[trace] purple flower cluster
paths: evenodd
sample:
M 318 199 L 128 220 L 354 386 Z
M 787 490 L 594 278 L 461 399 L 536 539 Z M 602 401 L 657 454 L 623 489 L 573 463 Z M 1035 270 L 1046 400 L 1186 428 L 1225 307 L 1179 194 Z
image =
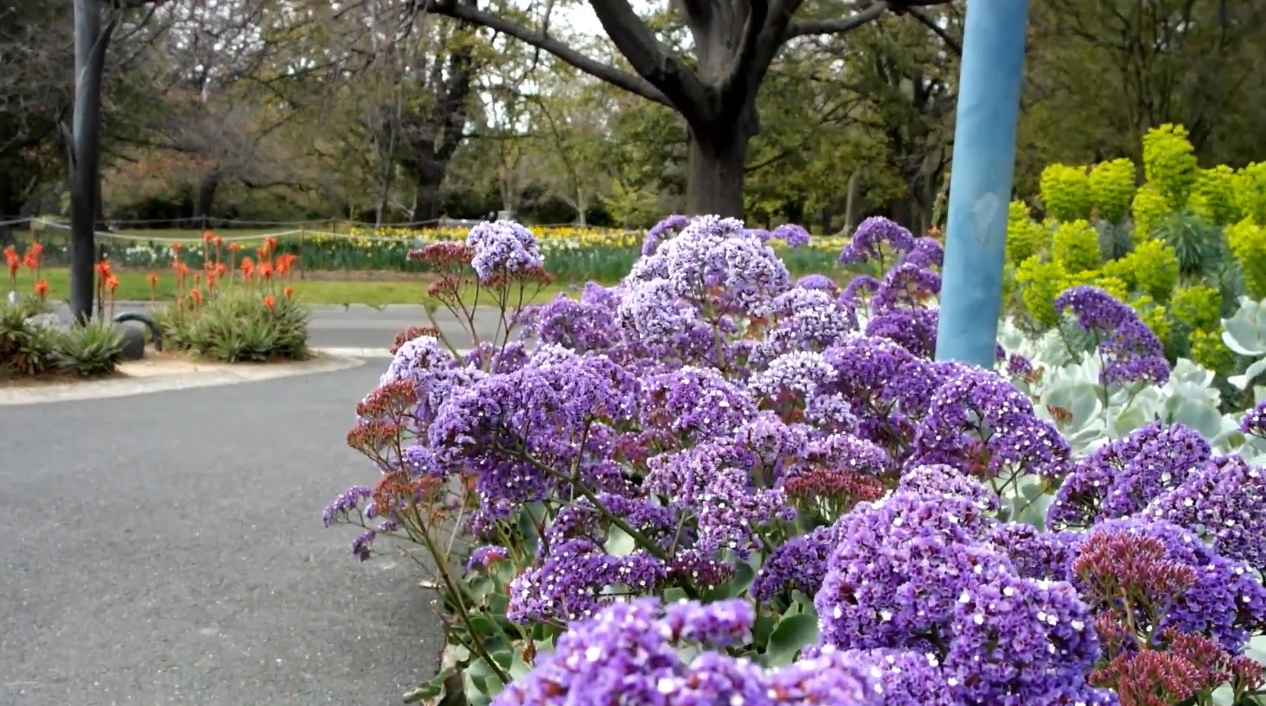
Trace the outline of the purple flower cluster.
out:
M 1266 570 L 1266 476 L 1261 469 L 1250 466 L 1239 457 L 1228 457 L 1214 461 L 1207 461 L 1192 469 L 1180 486 L 1160 495 L 1147 506 L 1141 515 L 1181 526 L 1198 534 L 1223 556 L 1245 562 L 1259 571 Z
M 1047 522 L 1052 528 L 1087 527 L 1104 520 L 1124 517 L 1137 513 L 1163 493 L 1179 487 L 1193 470 L 1210 458 L 1210 445 L 1198 433 L 1179 424 L 1168 426 L 1155 422 L 1139 428 L 1126 437 L 1107 444 L 1076 463 L 1060 489 L 1048 511 Z
M 1019 355 L 997 357 L 1007 376 L 959 363 L 934 361 L 942 248 L 882 218 L 860 225 L 840 262 L 877 266 L 840 289 L 824 275 L 794 284 L 769 242 L 808 243 L 804 229 L 749 230 L 737 219 L 673 216 L 648 231 L 642 258 L 618 288 L 589 285 L 577 299 L 563 297 L 534 309 L 527 324 L 536 343 L 484 344 L 460 357 L 426 334 L 401 345 L 376 391 L 358 407 L 357 438 L 384 474 L 375 487 L 354 487 L 330 503 L 322 520 L 360 525 L 352 551 L 366 559 L 380 533 L 465 519 L 479 544 L 463 563 L 502 593 L 510 621 L 567 626 L 555 649 L 500 694 L 498 704 L 844 704 L 953 706 L 1115 704 L 1115 696 L 1086 683 L 1104 644 L 1108 660 L 1118 652 L 1107 622 L 1126 600 L 1101 589 L 1129 578 L 1156 625 L 1210 638 L 1232 651 L 1266 624 L 1266 594 L 1256 573 L 1266 562 L 1266 480 L 1239 457 L 1214 458 L 1208 442 L 1183 425 L 1149 424 L 1081 459 L 1008 377 L 1032 382 L 1033 364 Z M 1158 341 L 1128 308 L 1093 288 L 1075 288 L 1059 299 L 1098 340 L 1110 384 L 1167 379 Z M 469 241 L 482 279 L 540 265 L 534 239 L 522 228 L 493 222 L 472 229 Z M 767 671 L 766 618 L 813 596 L 821 636 L 792 667 Z M 1048 531 L 999 519 L 1006 488 L 1058 490 L 1047 516 Z M 690 596 L 745 595 L 744 600 L 662 606 L 642 598 L 670 591 Z M 437 490 L 458 489 L 463 499 L 404 514 Z M 1266 436 L 1265 404 L 1244 417 L 1243 432 Z
M 543 267 L 544 262 L 535 237 L 529 230 L 514 221 L 500 220 L 493 222 L 482 222 L 469 230 L 466 243 L 474 250 L 472 265 L 481 281 L 488 281 L 496 274 L 515 274 Z
M 1056 299 L 1055 308 L 1058 313 L 1070 309 L 1076 315 L 1079 326 L 1097 338 L 1099 353 L 1104 357 L 1104 367 L 1100 377 L 1103 384 L 1124 385 L 1137 382 L 1163 384 L 1169 379 L 1170 368 L 1159 339 L 1139 318 L 1134 310 L 1100 289 L 1088 286 L 1079 286 L 1067 290 Z
M 1084 681 L 1100 655 L 1092 615 L 1069 582 L 1030 579 L 1017 574 L 1007 556 L 980 539 L 989 521 L 972 499 L 950 493 L 931 495 L 901 489 L 885 501 L 861 506 L 835 526 L 837 544 L 815 602 L 820 617 L 822 642 L 845 650 L 878 651 L 876 657 L 885 662 L 895 652 L 908 654 L 902 660 L 920 667 L 912 679 L 942 683 L 956 704 L 1034 703 L 1054 692 L 1078 696 L 1075 700 L 1091 701 L 1104 699 Z
M 844 247 L 838 261 L 844 265 L 876 262 L 882 266 L 886 250 L 901 256 L 915 248 L 915 239 L 909 230 L 888 219 L 880 217 L 870 217 L 861 222 L 854 231 L 848 245 Z
M 605 704 L 634 704 L 649 706 L 878 706 L 885 704 L 872 681 L 834 650 L 825 650 L 811 659 L 780 669 L 767 670 L 747 659 L 733 657 L 714 649 L 747 641 L 756 617 L 749 603 L 742 601 L 726 601 L 705 605 L 691 603 L 672 605 L 662 612 L 655 600 L 640 600 L 630 603 L 614 603 L 590 620 L 574 624 L 559 640 L 554 652 L 540 657 L 534 671 L 511 684 L 493 701 L 494 706 L 583 706 Z M 680 649 L 694 644 L 704 649 L 688 662 L 682 659 Z
M 1139 558 L 1145 553 L 1128 545 L 1104 567 L 1085 567 L 1085 553 L 1073 567 L 1073 577 L 1088 601 L 1101 601 L 1106 609 L 1120 600 L 1116 593 L 1097 592 L 1092 584 L 1095 579 L 1115 588 L 1129 583 L 1138 587 L 1130 593 L 1142 593 L 1134 599 L 1146 606 L 1159 621 L 1159 628 L 1173 627 L 1181 632 L 1209 637 L 1237 655 L 1250 637 L 1266 628 L 1266 590 L 1246 564 L 1222 556 L 1192 533 L 1173 524 L 1120 518 L 1100 523 L 1083 536 L 1084 548 L 1099 534 L 1118 534 L 1157 542 L 1163 551 L 1158 560 L 1140 565 Z
M 969 468 L 989 478 L 1006 478 L 1017 473 L 1031 473 L 1047 477 L 1061 477 L 1067 472 L 1070 462 L 1070 449 L 1055 427 L 1035 416 L 1031 401 L 1006 380 L 989 371 L 977 369 L 963 372 L 944 383 L 934 395 L 927 416 L 915 436 L 914 458 L 921 463 L 946 463 L 961 468 Z

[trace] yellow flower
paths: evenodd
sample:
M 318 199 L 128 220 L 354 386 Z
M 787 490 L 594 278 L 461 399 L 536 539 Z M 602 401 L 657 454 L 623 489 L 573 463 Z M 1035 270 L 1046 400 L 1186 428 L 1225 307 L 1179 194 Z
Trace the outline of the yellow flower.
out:
M 1112 271 L 1134 288 L 1157 301 L 1164 302 L 1168 301 L 1178 280 L 1179 270 L 1177 255 L 1172 246 L 1157 239 L 1152 239 L 1138 244 L 1132 252 L 1112 264 Z
M 1225 346 L 1219 331 L 1203 330 L 1193 332 L 1190 337 L 1190 343 L 1191 359 L 1198 364 L 1210 370 L 1223 372 L 1231 369 L 1235 361 L 1234 353 Z
M 1240 219 L 1240 209 L 1236 201 L 1236 173 L 1227 165 L 1219 165 L 1212 169 L 1199 170 L 1195 188 L 1189 202 L 1192 209 L 1203 218 L 1211 223 L 1221 225 L 1234 222 Z
M 1180 125 L 1167 124 L 1148 130 L 1143 139 L 1144 170 L 1148 184 L 1158 190 L 1171 205 L 1184 205 L 1198 176 L 1197 159 L 1185 128 Z
M 1260 224 L 1266 224 L 1266 162 L 1255 162 L 1244 167 L 1236 173 L 1234 187 L 1236 204 L 1242 217 L 1249 218 Z
M 1021 298 L 1026 310 L 1035 321 L 1042 326 L 1048 328 L 1055 326 L 1059 321 L 1059 316 L 1054 309 L 1055 299 L 1064 291 L 1067 274 L 1058 261 L 1043 262 L 1038 256 L 1033 256 L 1021 262 L 1017 269 L 1015 278 L 1021 289 Z
M 1164 307 L 1156 303 L 1151 297 L 1145 295 L 1135 299 L 1129 304 L 1139 315 L 1141 321 L 1151 329 L 1162 342 L 1167 341 L 1171 330 L 1171 325 Z
M 1122 158 L 1099 163 L 1091 171 L 1089 177 L 1089 187 L 1094 207 L 1098 212 L 1100 218 L 1112 223 L 1119 223 L 1128 211 L 1136 189 L 1136 167 L 1130 159 Z
M 1170 305 L 1170 311 L 1173 318 L 1193 330 L 1215 330 L 1220 326 L 1222 297 L 1218 289 L 1203 284 L 1178 288 L 1174 293 Z
M 1152 237 L 1154 231 L 1160 224 L 1173 210 L 1169 200 L 1151 184 L 1146 184 L 1137 190 L 1132 201 L 1132 212 L 1134 224 L 1134 230 L 1133 239 L 1135 243 L 1140 243 Z
M 1040 254 L 1048 245 L 1050 237 L 1045 227 L 1031 218 L 1027 207 L 1023 201 L 1014 201 L 1009 204 L 1006 250 L 1006 261 L 1017 265 L 1030 257 Z
M 1044 169 L 1040 178 L 1040 187 L 1043 204 L 1048 214 L 1059 221 L 1072 221 L 1089 217 L 1092 205 L 1089 176 L 1084 167 L 1076 167 L 1060 164 L 1051 164 Z
M 1228 247 L 1239 263 L 1243 274 L 1247 294 L 1254 299 L 1259 300 L 1266 298 L 1266 230 L 1248 217 L 1237 223 L 1226 227 L 1224 231 Z
M 1063 269 L 1071 274 L 1099 268 L 1101 260 L 1098 231 L 1085 220 L 1075 220 L 1059 224 L 1052 238 L 1052 259 L 1060 263 Z

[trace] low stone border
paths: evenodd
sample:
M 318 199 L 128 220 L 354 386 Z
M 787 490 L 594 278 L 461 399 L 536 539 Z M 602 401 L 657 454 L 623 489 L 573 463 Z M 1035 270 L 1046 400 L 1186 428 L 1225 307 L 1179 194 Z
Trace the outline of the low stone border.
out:
M 0 388 L 0 406 L 9 406 L 129 396 L 166 391 L 229 385 L 302 375 L 334 372 L 361 366 L 366 362 L 358 357 L 318 351 L 319 355 L 311 360 L 293 363 L 249 364 L 230 364 L 151 358 L 121 364 L 118 369 L 125 377 L 75 382 Z
M 391 359 L 395 356 L 386 348 L 333 347 L 320 348 L 320 352 L 327 355 L 363 359 Z

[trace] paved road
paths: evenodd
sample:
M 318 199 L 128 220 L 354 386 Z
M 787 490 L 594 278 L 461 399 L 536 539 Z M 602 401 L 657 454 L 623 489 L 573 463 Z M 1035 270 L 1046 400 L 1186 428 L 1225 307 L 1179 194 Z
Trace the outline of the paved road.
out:
M 417 587 L 413 569 L 390 561 L 358 564 L 347 552 L 350 528 L 323 529 L 319 514 L 327 500 L 348 485 L 372 479 L 374 471 L 341 443 L 356 401 L 375 384 L 382 360 L 344 372 L 225 387 L 106 400 L 0 408 L 0 704 L 77 706 L 194 704 L 216 706 L 396 705 L 403 690 L 432 674 L 443 641 L 426 592 Z
M 343 306 L 339 305 L 317 305 L 311 307 L 310 332 L 310 344 L 315 347 L 332 348 L 389 348 L 395 335 L 411 326 L 427 325 L 429 320 L 423 307 L 411 305 L 393 305 L 378 309 L 362 305 Z M 463 327 L 451 313 L 442 310 L 435 312 L 434 316 L 444 333 L 451 338 L 456 346 L 464 348 L 470 346 L 470 338 Z M 493 309 L 481 309 L 476 313 L 475 328 L 482 340 L 490 340 L 498 332 L 499 317 Z M 115 312 L 144 309 L 146 304 L 117 304 Z M 63 305 L 59 311 L 63 318 L 69 318 L 69 309 Z

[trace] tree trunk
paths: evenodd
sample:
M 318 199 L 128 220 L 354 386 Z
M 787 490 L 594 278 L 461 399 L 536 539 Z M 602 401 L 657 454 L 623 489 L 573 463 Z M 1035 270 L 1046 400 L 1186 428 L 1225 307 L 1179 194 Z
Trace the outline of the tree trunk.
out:
M 578 214 L 578 225 L 584 228 L 587 224 L 587 217 L 588 199 L 584 188 L 577 188 L 576 206 Z
M 857 170 L 852 173 L 847 184 L 847 191 L 845 211 L 845 218 L 844 233 L 851 235 L 858 223 L 859 219 L 858 217 L 860 204 L 859 199 L 861 171 Z
M 700 130 L 691 125 L 687 183 L 686 211 L 690 215 L 711 215 L 742 218 L 744 209 L 744 171 L 749 133 L 741 127 L 742 118 L 735 116 L 733 125 L 716 125 Z
M 201 227 L 205 227 L 207 221 L 211 216 L 214 201 L 221 178 L 218 172 L 211 172 L 204 175 L 200 180 L 194 206 L 194 217 Z
M 99 149 L 101 126 L 101 92 L 106 50 L 115 26 L 113 22 L 102 28 L 102 0 L 74 0 L 75 90 L 72 124 L 67 136 L 70 178 L 71 222 L 70 253 L 70 305 L 72 316 L 80 322 L 89 322 L 92 316 L 95 285 L 95 232 L 98 201 Z
M 442 207 L 441 187 L 446 174 L 446 164 L 438 164 L 424 156 L 417 174 L 415 203 L 411 219 L 414 225 L 432 224 L 438 221 L 441 215 Z

